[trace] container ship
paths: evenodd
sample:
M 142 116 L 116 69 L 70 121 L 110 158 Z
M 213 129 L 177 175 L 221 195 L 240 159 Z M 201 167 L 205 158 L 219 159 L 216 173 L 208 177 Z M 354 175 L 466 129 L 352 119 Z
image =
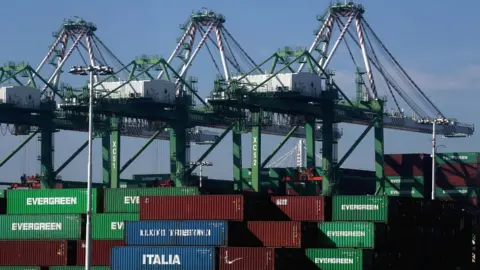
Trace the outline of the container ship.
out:
M 318 185 L 322 180 L 321 169 L 283 168 L 272 169 L 261 192 L 252 192 L 248 187 L 239 192 L 234 190 L 232 182 L 205 178 L 202 187 L 172 187 L 168 178 L 136 175 L 127 188 L 107 188 L 97 187 L 93 189 L 92 246 L 91 269 L 185 269 L 212 270 L 241 269 L 258 270 L 293 269 L 473 269 L 472 254 L 476 252 L 474 244 L 477 233 L 477 194 L 478 178 L 479 153 L 438 153 L 435 193 L 438 199 L 430 201 L 431 183 L 431 156 L 426 154 L 399 154 L 385 155 L 384 160 L 386 179 L 385 195 L 374 195 L 378 184 L 374 172 L 343 169 L 337 196 L 322 196 Z M 69 188 L 59 184 L 56 189 L 39 189 L 34 176 L 29 176 L 2 193 L 0 223 L 0 269 L 51 269 L 56 270 L 83 269 L 85 262 L 85 224 L 86 188 Z M 136 182 L 138 186 L 148 183 L 148 187 L 131 187 Z M 341 185 L 341 181 L 348 181 L 351 185 Z

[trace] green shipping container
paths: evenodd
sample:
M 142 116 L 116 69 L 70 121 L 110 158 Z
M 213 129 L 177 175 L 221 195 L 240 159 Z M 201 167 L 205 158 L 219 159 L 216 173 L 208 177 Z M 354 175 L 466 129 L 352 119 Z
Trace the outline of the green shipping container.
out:
M 178 196 L 195 195 L 199 195 L 200 193 L 199 189 L 195 187 L 166 187 L 162 188 L 129 188 L 105 189 L 104 212 L 109 213 L 137 213 L 139 210 L 139 196 Z
M 391 176 L 386 178 L 385 185 L 387 187 L 393 187 L 405 189 L 412 187 L 421 188 L 423 188 L 424 184 L 424 178 L 421 176 L 403 177 L 399 177 Z
M 319 269 L 324 270 L 368 270 L 372 269 L 373 259 L 373 253 L 367 250 L 357 249 L 306 249 L 306 255 Z
M 81 239 L 82 219 L 80 215 L 4 215 L 0 217 L 0 239 L 5 240 L 14 240 L 53 239 L 67 239 L 72 240 Z
M 82 214 L 86 212 L 87 198 L 87 189 L 40 189 L 38 190 L 9 190 L 7 193 L 7 214 Z M 96 212 L 97 198 L 97 190 L 92 188 L 92 210 L 94 214 Z
M 371 221 L 386 222 L 388 219 L 388 196 L 350 196 L 342 195 L 340 196 L 333 196 L 333 211 L 332 215 L 334 221 Z
M 84 270 L 85 268 L 85 266 L 51 266 L 47 268 L 50 270 Z M 93 270 L 110 270 L 110 267 L 108 266 L 90 266 L 90 269 Z M 1 267 L 0 269 L 1 270 Z
M 435 156 L 436 163 L 439 165 L 448 164 L 466 164 L 479 163 L 479 153 L 477 152 L 454 152 L 450 153 L 437 153 Z
M 322 247 L 333 248 L 362 248 L 373 249 L 375 246 L 375 224 L 370 222 L 326 222 L 322 223 L 318 223 L 318 227 L 320 232 L 320 243 Z
M 107 214 L 96 214 L 92 216 L 92 239 L 100 239 L 104 240 L 123 239 L 124 237 L 124 221 L 139 221 L 139 213 L 109 213 Z
M 453 199 L 461 197 L 477 197 L 478 195 L 477 188 L 471 187 L 454 187 L 446 189 L 440 188 L 441 187 L 436 187 L 435 189 L 435 193 L 436 197 L 441 198 L 447 198 L 447 199 L 451 198 Z
M 385 187 L 385 195 L 393 197 L 399 197 L 418 198 L 423 198 L 424 196 L 424 191 L 418 189 L 414 187 L 406 188 L 401 188 L 401 189 L 393 187 Z

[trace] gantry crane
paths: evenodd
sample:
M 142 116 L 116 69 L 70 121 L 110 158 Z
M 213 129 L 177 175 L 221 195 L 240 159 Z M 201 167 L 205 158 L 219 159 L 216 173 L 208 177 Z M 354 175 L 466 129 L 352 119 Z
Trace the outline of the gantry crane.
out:
M 232 110 L 250 110 L 254 116 L 250 121 L 252 127 L 252 188 L 259 190 L 261 179 L 260 169 L 265 165 L 260 162 L 261 150 L 261 133 L 265 118 L 271 113 L 281 113 L 306 117 L 307 166 L 311 168 L 315 167 L 315 146 L 313 136 L 314 126 L 318 121 L 322 123 L 322 168 L 324 172 L 322 179 L 322 192 L 327 196 L 335 192 L 336 182 L 335 173 L 373 126 L 375 141 L 375 167 L 377 181 L 382 182 L 380 193 L 384 192 L 383 154 L 384 150 L 383 129 L 387 128 L 422 133 L 431 133 L 433 127 L 423 124 L 425 119 L 443 119 L 444 125 L 436 129 L 437 133 L 454 137 L 460 134 L 471 136 L 474 131 L 473 125 L 460 123 L 454 119 L 447 119 L 411 78 L 387 49 L 364 19 L 364 6 L 353 3 L 332 3 L 323 16 L 318 16 L 322 26 L 316 31 L 314 42 L 309 48 L 285 49 L 277 52 L 250 71 L 235 77 L 228 84 L 222 83 L 213 90 L 209 101 L 219 113 Z M 343 40 L 353 61 L 356 77 L 351 78 L 357 83 L 357 95 L 355 99 L 350 99 L 334 80 L 334 72 L 328 68 L 338 47 Z M 369 126 L 337 164 L 333 164 L 333 124 L 342 122 Z M 382 54 L 390 60 L 402 81 L 398 81 L 380 61 L 374 43 L 378 44 Z M 389 112 L 385 111 L 386 99 L 378 94 L 380 90 L 387 91 L 393 98 L 397 110 Z M 350 45 L 346 40 L 347 35 L 353 39 L 353 44 L 361 50 L 364 72 Z M 256 75 L 256 70 L 269 63 L 271 67 L 267 74 Z M 337 25 L 340 29 L 339 37 L 330 49 L 332 35 Z M 409 117 L 401 106 L 408 106 L 416 115 Z M 355 20 L 355 36 L 349 28 Z M 374 40 L 370 40 L 370 34 Z

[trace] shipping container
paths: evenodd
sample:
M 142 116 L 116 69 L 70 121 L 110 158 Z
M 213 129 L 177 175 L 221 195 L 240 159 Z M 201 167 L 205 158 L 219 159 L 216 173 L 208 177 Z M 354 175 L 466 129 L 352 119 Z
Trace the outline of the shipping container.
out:
M 419 198 L 424 198 L 425 194 L 428 196 L 423 190 L 420 190 L 414 187 L 408 188 L 404 188 L 386 187 L 385 190 L 385 195 L 393 197 L 400 197 Z
M 228 237 L 228 222 L 224 221 L 198 220 L 190 221 L 132 221 L 126 222 L 125 231 L 125 241 L 127 245 L 146 246 L 226 246 Z
M 91 255 L 91 265 L 100 266 L 105 266 L 110 265 L 111 249 L 115 247 L 123 246 L 125 245 L 123 240 L 92 240 L 91 244 L 91 248 L 92 252 Z M 77 242 L 76 265 L 85 265 L 85 247 L 86 249 L 85 241 L 81 240 Z
M 292 197 L 288 196 L 272 196 L 271 200 L 290 220 L 295 221 L 325 221 L 325 201 L 323 196 L 296 196 Z
M 8 190 L 7 195 L 7 214 L 81 214 L 85 213 L 87 201 L 87 189 L 38 189 L 36 190 Z M 92 188 L 92 210 L 94 214 L 97 208 L 97 190 Z
M 430 154 L 420 153 L 413 153 L 411 154 L 384 154 L 384 172 L 386 176 L 401 176 L 405 177 L 418 176 L 423 176 L 431 171 L 427 169 L 431 167 L 431 158 Z
M 0 241 L 0 265 L 9 266 L 14 266 L 18 265 L 29 266 L 48 265 L 52 266 L 61 265 L 67 265 L 67 262 L 69 250 L 68 241 L 63 240 L 61 241 Z
M 21 239 L 25 240 L 44 239 L 60 239 L 64 240 L 69 239 L 80 239 L 82 235 L 82 219 L 80 215 L 4 215 L 0 215 L 0 239 L 5 240 L 17 240 Z
M 84 270 L 85 268 L 85 266 L 57 266 L 53 267 L 49 267 L 48 270 Z M 90 270 L 110 270 L 110 267 L 108 266 L 90 266 Z M 1 267 L 0 269 L 1 270 Z
M 318 224 L 319 234 L 319 243 L 321 247 L 328 248 L 364 248 L 371 249 L 375 248 L 375 224 L 370 222 L 326 222 Z
M 446 189 L 438 187 L 436 187 L 435 191 L 435 195 L 436 199 L 441 200 L 447 200 L 472 203 L 470 204 L 474 205 L 477 205 L 478 201 L 478 189 L 470 187 L 454 187 Z
M 124 227 L 125 229 L 124 221 L 134 221 L 139 220 L 139 213 L 106 213 L 104 214 L 96 214 L 92 216 L 92 239 L 124 239 Z
M 301 247 L 302 231 L 302 227 L 300 222 L 294 221 L 253 221 L 247 223 L 248 230 L 251 235 L 245 236 L 245 241 L 248 242 L 248 246 L 280 247 Z
M 244 208 L 244 200 L 242 195 L 202 195 L 200 196 L 149 196 L 141 197 L 140 202 L 140 220 L 243 220 Z
M 454 186 L 467 187 L 467 186 L 474 187 L 480 187 L 480 164 L 455 164 L 451 165 L 443 165 L 437 166 L 436 177 L 436 185 L 446 188 Z
M 112 249 L 111 262 L 111 270 L 118 270 L 151 269 L 177 269 L 182 270 L 186 269 L 205 270 L 216 270 L 216 252 L 215 248 L 207 247 L 132 247 L 116 247 Z
M 332 216 L 334 221 L 387 221 L 388 217 L 388 198 L 385 196 L 345 196 L 333 196 L 333 209 Z
M 436 153 L 435 157 L 435 161 L 438 165 L 442 165 L 447 164 L 447 165 L 460 164 L 476 164 L 480 163 L 479 157 L 479 153 L 477 152 L 454 152 L 450 153 Z
M 368 270 L 373 269 L 373 254 L 369 250 L 355 249 L 306 249 L 306 255 L 319 269 L 326 270 Z
M 271 248 L 263 248 L 259 247 L 255 248 L 244 248 L 226 247 L 222 247 L 219 251 L 219 261 L 218 259 L 219 270 L 275 270 L 275 249 Z
M 166 187 L 162 188 L 127 188 L 105 189 L 104 208 L 105 213 L 135 213 L 139 212 L 139 204 L 140 196 L 175 196 L 198 195 L 200 194 L 198 188 L 192 187 Z

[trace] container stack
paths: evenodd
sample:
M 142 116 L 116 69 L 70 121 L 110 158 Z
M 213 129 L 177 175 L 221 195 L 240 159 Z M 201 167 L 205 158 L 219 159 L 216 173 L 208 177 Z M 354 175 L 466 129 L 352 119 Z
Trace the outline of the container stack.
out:
M 21 267 L 34 266 L 67 266 L 75 263 L 75 241 L 81 240 L 84 236 L 84 219 L 81 214 L 85 213 L 87 198 L 85 189 L 70 189 L 66 190 L 9 190 L 6 195 L 7 205 L 6 215 L 0 216 L 0 266 L 17 266 Z M 93 212 L 97 210 L 96 206 L 97 190 L 93 189 Z
M 443 200 L 452 200 L 469 202 L 473 205 L 477 206 L 477 190 L 480 186 L 480 153 L 474 152 L 455 152 L 453 153 L 443 153 L 437 154 L 435 159 L 436 163 L 436 188 L 435 190 L 436 198 Z
M 429 154 L 421 153 L 413 153 L 411 154 L 388 154 L 384 155 L 384 172 L 386 177 L 385 184 L 385 192 L 386 196 L 401 197 L 420 198 L 429 197 L 431 192 L 431 157 Z M 377 190 L 381 184 L 377 182 Z

